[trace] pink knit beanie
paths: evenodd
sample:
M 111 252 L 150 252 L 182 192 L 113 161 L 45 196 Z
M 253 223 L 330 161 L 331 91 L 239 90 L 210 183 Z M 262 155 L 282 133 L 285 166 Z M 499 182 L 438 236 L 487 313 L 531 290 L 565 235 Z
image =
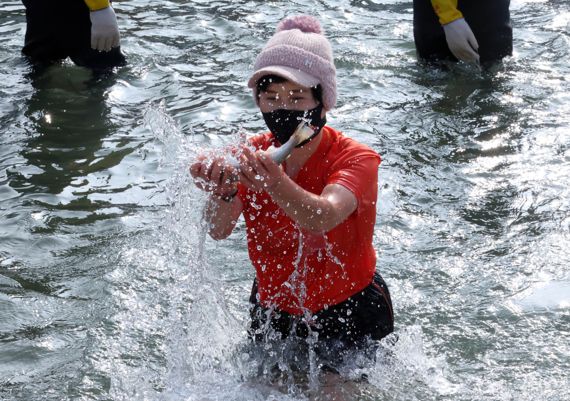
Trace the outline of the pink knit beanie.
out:
M 257 58 L 254 67 L 254 73 L 248 81 L 248 87 L 253 88 L 256 101 L 258 101 L 255 91 L 256 84 L 261 77 L 268 75 L 277 75 L 306 87 L 314 87 L 320 84 L 323 90 L 323 106 L 326 111 L 332 109 L 336 103 L 336 69 L 334 65 L 332 50 L 330 43 L 323 34 L 320 24 L 316 18 L 306 15 L 300 15 L 286 18 L 279 23 L 275 34 L 267 43 Z

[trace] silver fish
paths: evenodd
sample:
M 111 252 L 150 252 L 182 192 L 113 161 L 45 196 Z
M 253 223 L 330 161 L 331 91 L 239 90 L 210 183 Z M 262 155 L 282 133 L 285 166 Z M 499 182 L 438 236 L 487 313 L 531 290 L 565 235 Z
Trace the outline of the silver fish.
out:
M 294 148 L 304 141 L 310 138 L 314 134 L 314 130 L 303 120 L 298 126 L 288 141 L 280 147 L 276 148 L 272 146 L 267 151 L 272 159 L 278 164 L 283 163 L 290 155 Z
M 273 160 L 278 164 L 283 163 L 290 155 L 294 148 L 307 139 L 314 135 L 314 130 L 303 120 L 297 127 L 288 141 L 279 147 L 277 148 L 273 146 L 267 149 L 267 152 L 271 158 Z M 226 160 L 232 167 L 239 168 L 239 162 L 234 156 L 227 156 Z

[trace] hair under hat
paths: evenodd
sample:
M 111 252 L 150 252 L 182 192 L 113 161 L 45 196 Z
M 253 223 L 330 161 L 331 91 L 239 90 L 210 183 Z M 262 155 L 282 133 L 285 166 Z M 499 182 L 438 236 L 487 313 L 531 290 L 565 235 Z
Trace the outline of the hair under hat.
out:
M 336 103 L 336 70 L 334 63 L 331 45 L 324 35 L 320 24 L 316 18 L 306 15 L 301 15 L 286 18 L 279 23 L 275 33 L 265 46 L 257 58 L 254 67 L 254 72 L 248 82 L 248 87 L 254 89 L 260 78 L 267 75 L 277 75 L 303 86 L 310 87 L 321 85 L 323 93 L 323 105 L 326 110 L 332 109 Z M 257 102 L 257 95 L 253 93 Z

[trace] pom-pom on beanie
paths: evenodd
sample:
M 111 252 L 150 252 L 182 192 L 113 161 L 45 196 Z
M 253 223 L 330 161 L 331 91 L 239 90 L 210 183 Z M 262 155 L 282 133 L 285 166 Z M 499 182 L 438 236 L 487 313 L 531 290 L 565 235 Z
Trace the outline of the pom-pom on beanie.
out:
M 331 45 L 323 34 L 321 26 L 316 18 L 306 15 L 300 15 L 286 18 L 279 23 L 275 33 L 265 46 L 257 58 L 254 67 L 254 72 L 248 82 L 248 87 L 253 88 L 256 101 L 258 101 L 255 87 L 260 78 L 267 75 L 277 75 L 305 87 L 315 87 L 320 84 L 323 92 L 323 105 L 325 110 L 330 110 L 336 105 L 336 70 L 334 63 Z

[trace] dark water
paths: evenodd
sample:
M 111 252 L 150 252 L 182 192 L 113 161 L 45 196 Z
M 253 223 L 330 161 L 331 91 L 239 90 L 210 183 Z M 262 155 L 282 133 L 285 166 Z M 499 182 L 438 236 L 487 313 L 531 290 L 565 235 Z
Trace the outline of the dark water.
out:
M 392 361 L 368 369 L 370 387 L 358 389 L 364 400 L 570 400 L 570 191 L 567 186 L 570 178 L 570 4 L 566 1 L 511 1 L 516 53 L 494 71 L 483 74 L 461 65 L 448 71 L 427 70 L 416 64 L 412 35 L 411 1 L 363 1 L 273 2 L 233 1 L 155 2 L 139 0 L 115 2 L 125 50 L 131 63 L 108 79 L 92 80 L 88 72 L 69 64 L 53 67 L 41 76 L 32 76 L 19 54 L 25 29 L 24 11 L 19 1 L 2 0 L 0 14 L 0 400 L 304 400 L 308 393 L 280 389 L 252 380 L 251 362 L 239 351 L 247 324 L 247 296 L 253 273 L 248 261 L 242 223 L 230 239 L 217 243 L 206 239 L 200 219 L 204 198 L 191 184 L 185 167 L 199 148 L 214 148 L 233 142 L 240 134 L 256 133 L 264 127 L 245 84 L 258 51 L 284 15 L 309 12 L 319 16 L 333 44 L 338 71 L 339 105 L 329 116 L 330 124 L 374 148 L 383 156 L 375 244 L 379 254 L 378 268 L 390 285 L 397 319 L 398 343 L 391 345 Z

